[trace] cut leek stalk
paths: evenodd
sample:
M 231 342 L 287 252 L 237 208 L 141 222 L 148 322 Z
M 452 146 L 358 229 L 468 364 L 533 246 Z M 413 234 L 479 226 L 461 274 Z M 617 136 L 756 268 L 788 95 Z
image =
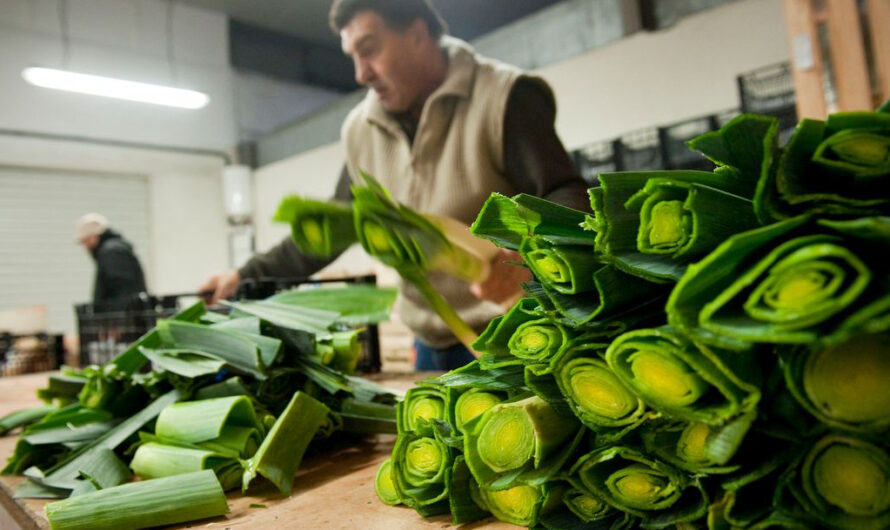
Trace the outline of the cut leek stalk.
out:
M 161 438 L 190 443 L 199 443 L 218 439 L 225 434 L 229 437 L 244 437 L 242 432 L 226 431 L 226 428 L 238 427 L 249 430 L 253 430 L 260 434 L 264 431 L 263 425 L 259 422 L 250 399 L 246 395 L 177 403 L 169 406 L 160 413 L 155 428 L 155 433 Z
M 271 428 L 254 456 L 245 463 L 241 490 L 246 491 L 251 481 L 258 473 L 271 481 L 286 496 L 291 493 L 293 480 L 306 449 L 318 430 L 327 420 L 329 409 L 321 403 L 303 392 L 297 392 Z
M 224 493 L 213 471 L 206 470 L 176 476 L 130 483 L 47 504 L 45 509 L 51 530 L 130 530 L 167 525 L 219 516 L 229 511 Z
M 627 388 L 602 359 L 592 357 L 579 357 L 568 361 L 556 372 L 557 382 L 566 400 L 574 413 L 584 425 L 600 433 L 617 432 L 622 433 L 633 429 L 647 419 L 645 405 L 642 400 Z
M 781 213 L 787 216 L 802 214 L 842 215 L 846 216 L 887 215 L 890 211 L 890 200 L 887 195 L 890 164 L 887 154 L 890 150 L 890 114 L 883 112 L 841 112 L 829 115 L 827 121 L 804 119 L 798 125 L 781 156 L 773 185 L 780 198 Z
M 883 335 L 858 335 L 836 344 L 796 347 L 783 353 L 785 381 L 799 403 L 823 423 L 839 428 L 861 432 L 884 432 L 890 424 L 890 386 L 886 385 L 890 377 L 890 337 Z
M 449 512 L 448 498 L 450 485 L 446 478 L 446 472 L 453 466 L 453 452 L 449 446 L 435 438 L 418 436 L 410 432 L 402 432 L 397 440 L 392 452 L 392 477 L 402 502 L 425 516 L 429 516 Z
M 537 396 L 520 397 L 510 401 L 495 405 L 471 423 L 464 438 L 464 454 L 471 472 L 482 488 L 495 489 L 504 489 L 518 482 L 543 484 L 559 469 L 583 435 L 583 430 L 574 418 L 558 415 L 549 404 Z
M 148 442 L 139 446 L 130 465 L 134 472 L 145 479 L 151 479 L 184 474 L 209 469 L 215 472 L 224 491 L 237 488 L 241 485 L 242 469 L 237 458 L 207 450 Z
M 658 527 L 693 521 L 705 515 L 708 505 L 707 496 L 698 481 L 664 463 L 649 457 L 637 450 L 623 446 L 606 446 L 585 455 L 573 466 L 571 473 L 576 474 L 585 487 L 607 503 L 623 511 L 642 518 L 642 527 Z
M 491 408 L 504 400 L 503 394 L 476 388 L 473 388 L 461 394 L 456 400 L 454 404 L 454 427 L 463 433 L 466 425 L 472 420 L 478 417 Z
M 752 354 L 745 355 L 732 352 L 727 353 L 688 341 L 669 327 L 654 329 L 644 329 L 628 332 L 615 339 L 606 352 L 606 360 L 617 377 L 653 409 L 676 418 L 711 424 L 720 424 L 739 414 L 752 411 L 760 399 L 759 383 L 762 378 L 756 356 Z
M 274 217 L 275 221 L 288 223 L 291 228 L 291 237 L 295 244 L 304 254 L 315 257 L 325 258 L 338 255 L 357 241 L 354 225 L 352 208 L 349 204 L 336 201 L 319 201 L 297 196 L 288 196 L 283 199 L 279 205 Z
M 722 425 L 716 426 L 701 422 L 693 422 L 666 427 L 653 427 L 642 432 L 641 437 L 648 452 L 677 467 L 692 473 L 703 474 L 723 474 L 735 472 L 741 468 L 742 463 L 733 463 L 732 459 L 740 449 L 744 441 L 751 441 L 746 436 L 757 415 L 752 411 L 735 418 Z
M 448 420 L 448 414 L 445 392 L 436 385 L 410 388 L 406 393 L 404 400 L 397 407 L 397 420 L 400 433 L 409 432 L 414 432 L 422 436 L 433 436 L 433 420 Z
M 838 434 L 829 434 L 813 444 L 802 463 L 796 479 L 791 485 L 794 496 L 810 517 L 834 528 L 875 530 L 890 525 L 890 459 L 885 448 L 855 437 Z
M 590 191 L 595 214 L 596 250 L 610 257 L 615 266 L 627 273 L 657 282 L 677 281 L 689 264 L 706 254 L 731 235 L 753 228 L 758 224 L 750 197 L 739 194 L 753 193 L 753 186 L 759 173 L 749 183 L 736 171 L 726 169 L 716 172 L 678 171 L 623 172 L 600 175 L 601 188 Z
M 393 506 L 401 504 L 401 498 L 396 488 L 392 472 L 392 460 L 387 458 L 380 466 L 375 476 L 375 491 L 379 499 L 385 504 Z
M 704 259 L 690 268 L 671 294 L 666 308 L 669 322 L 682 333 L 709 344 L 735 350 L 747 349 L 753 342 L 803 344 L 819 340 L 832 341 L 861 330 L 879 332 L 890 327 L 890 319 L 881 316 L 890 304 L 890 296 L 881 283 L 886 275 L 886 254 L 890 245 L 890 218 L 868 217 L 846 221 L 810 220 L 800 217 L 733 236 Z

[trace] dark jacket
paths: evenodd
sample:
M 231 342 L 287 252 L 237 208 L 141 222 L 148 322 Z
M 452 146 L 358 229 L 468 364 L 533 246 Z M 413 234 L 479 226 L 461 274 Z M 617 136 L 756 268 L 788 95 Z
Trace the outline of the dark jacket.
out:
M 97 267 L 94 285 L 93 300 L 94 305 L 106 307 L 111 306 L 126 306 L 126 301 L 139 293 L 147 291 L 143 271 L 130 243 L 123 239 L 121 235 L 109 228 L 100 237 L 98 245 L 92 250 L 92 255 L 96 261 Z

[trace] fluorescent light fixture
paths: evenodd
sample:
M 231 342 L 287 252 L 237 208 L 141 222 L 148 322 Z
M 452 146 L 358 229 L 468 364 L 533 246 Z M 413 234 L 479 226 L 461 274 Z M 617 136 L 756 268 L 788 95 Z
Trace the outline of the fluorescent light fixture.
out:
M 54 69 L 38 67 L 24 68 L 22 74 L 23 78 L 30 83 L 42 87 L 100 96 L 182 108 L 189 109 L 198 109 L 207 105 L 209 98 L 206 94 L 200 92 L 163 86 Z

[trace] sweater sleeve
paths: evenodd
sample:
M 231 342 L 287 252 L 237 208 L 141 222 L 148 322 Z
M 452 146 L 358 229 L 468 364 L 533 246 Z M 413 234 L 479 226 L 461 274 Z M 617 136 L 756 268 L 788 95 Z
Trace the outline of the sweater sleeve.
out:
M 308 276 L 320 270 L 335 260 L 340 254 L 324 258 L 316 258 L 307 256 L 299 251 L 289 234 L 279 243 L 266 252 L 256 254 L 244 265 L 238 271 L 241 279 L 280 278 L 303 276 Z M 334 199 L 346 201 L 352 201 L 349 185 L 350 179 L 345 165 L 342 170 L 335 190 Z
M 517 191 L 541 197 L 583 211 L 591 211 L 587 191 L 588 185 L 581 177 L 571 160 L 556 132 L 554 125 L 556 110 L 552 96 L 539 83 L 521 77 L 514 84 L 508 99 L 504 120 L 504 159 L 506 175 Z

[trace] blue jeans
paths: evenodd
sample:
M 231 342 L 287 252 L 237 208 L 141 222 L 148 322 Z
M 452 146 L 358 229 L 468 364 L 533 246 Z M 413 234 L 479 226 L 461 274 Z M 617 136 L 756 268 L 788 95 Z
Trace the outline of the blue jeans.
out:
M 458 368 L 467 364 L 475 359 L 473 355 L 464 345 L 459 343 L 450 347 L 442 348 L 434 348 L 424 344 L 419 339 L 415 339 L 414 343 L 415 353 L 415 369 L 418 371 L 449 371 Z

